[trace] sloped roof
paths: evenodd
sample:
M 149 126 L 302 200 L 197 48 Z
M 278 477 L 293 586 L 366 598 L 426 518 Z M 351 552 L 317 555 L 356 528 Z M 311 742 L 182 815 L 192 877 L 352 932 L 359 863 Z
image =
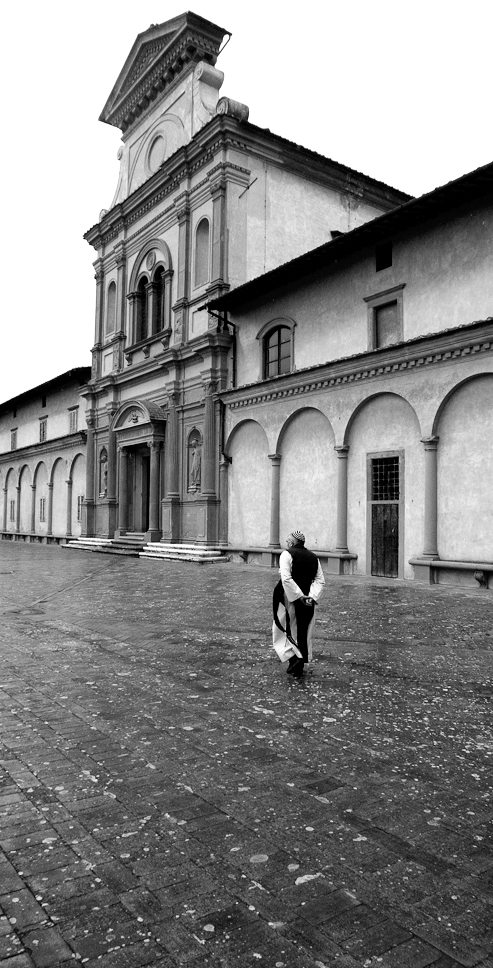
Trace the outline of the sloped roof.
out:
M 254 300 L 259 299 L 285 286 L 296 285 L 299 280 L 342 259 L 355 254 L 365 247 L 388 239 L 397 232 L 412 228 L 445 214 L 451 210 L 465 204 L 477 201 L 493 193 L 493 161 L 422 196 L 410 200 L 390 211 L 290 261 L 243 284 L 211 301 L 208 305 L 211 309 L 234 311 Z
M 77 383 L 80 387 L 89 382 L 91 375 L 91 366 L 73 368 L 35 387 L 29 389 L 1 403 L 0 404 L 0 414 L 35 397 L 44 395 L 50 391 L 54 391 L 71 382 Z

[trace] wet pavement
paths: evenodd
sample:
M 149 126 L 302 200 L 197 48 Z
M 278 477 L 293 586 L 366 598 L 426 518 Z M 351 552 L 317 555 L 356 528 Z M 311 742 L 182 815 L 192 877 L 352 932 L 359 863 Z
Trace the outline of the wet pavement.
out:
M 493 734 L 493 597 L 490 592 L 346 578 L 330 579 L 316 617 L 315 661 L 301 681 L 291 681 L 268 644 L 275 571 L 234 564 L 215 566 L 141 560 L 0 542 L 0 963 L 8 968 L 53 968 L 74 963 L 101 968 L 260 966 L 271 968 L 454 968 L 458 966 L 493 968 Z

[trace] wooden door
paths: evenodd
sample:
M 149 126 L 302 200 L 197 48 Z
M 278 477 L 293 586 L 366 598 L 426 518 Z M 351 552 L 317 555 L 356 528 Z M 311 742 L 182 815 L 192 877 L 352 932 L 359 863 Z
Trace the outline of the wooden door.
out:
M 400 491 L 400 462 L 399 455 L 372 457 L 370 466 L 371 546 L 371 574 L 378 577 L 397 578 L 399 571 L 399 521 Z

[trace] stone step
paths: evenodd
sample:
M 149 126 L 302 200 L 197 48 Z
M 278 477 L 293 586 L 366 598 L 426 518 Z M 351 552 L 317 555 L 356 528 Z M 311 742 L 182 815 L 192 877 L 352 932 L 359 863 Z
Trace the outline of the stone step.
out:
M 230 560 L 217 548 L 207 548 L 193 544 L 173 544 L 162 542 L 149 542 L 140 553 L 140 557 L 168 560 L 177 560 L 192 561 L 198 563 L 226 563 Z
M 62 545 L 63 549 L 85 551 L 102 551 L 108 549 L 111 545 L 111 539 L 89 538 L 80 538 L 69 541 Z

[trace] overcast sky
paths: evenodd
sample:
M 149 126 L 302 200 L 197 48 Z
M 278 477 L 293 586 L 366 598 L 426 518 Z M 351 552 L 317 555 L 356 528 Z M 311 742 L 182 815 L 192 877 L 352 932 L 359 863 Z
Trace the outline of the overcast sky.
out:
M 491 45 L 493 8 L 489 0 L 454 3 L 449 0 L 364 0 L 292 4 L 257 0 L 241 3 L 222 0 L 191 0 L 191 9 L 233 33 L 217 64 L 226 75 L 221 94 L 250 105 L 250 121 L 413 195 L 419 195 L 491 161 Z M 0 22 L 4 39 L 0 69 L 3 94 L 2 307 L 0 402 L 71 368 L 90 364 L 90 350 L 94 340 L 94 251 L 81 237 L 111 202 L 117 184 L 120 131 L 97 120 L 137 34 L 183 12 L 190 4 L 157 0 L 85 0 L 78 4 L 60 0 L 26 0 L 21 4 L 4 4 Z

